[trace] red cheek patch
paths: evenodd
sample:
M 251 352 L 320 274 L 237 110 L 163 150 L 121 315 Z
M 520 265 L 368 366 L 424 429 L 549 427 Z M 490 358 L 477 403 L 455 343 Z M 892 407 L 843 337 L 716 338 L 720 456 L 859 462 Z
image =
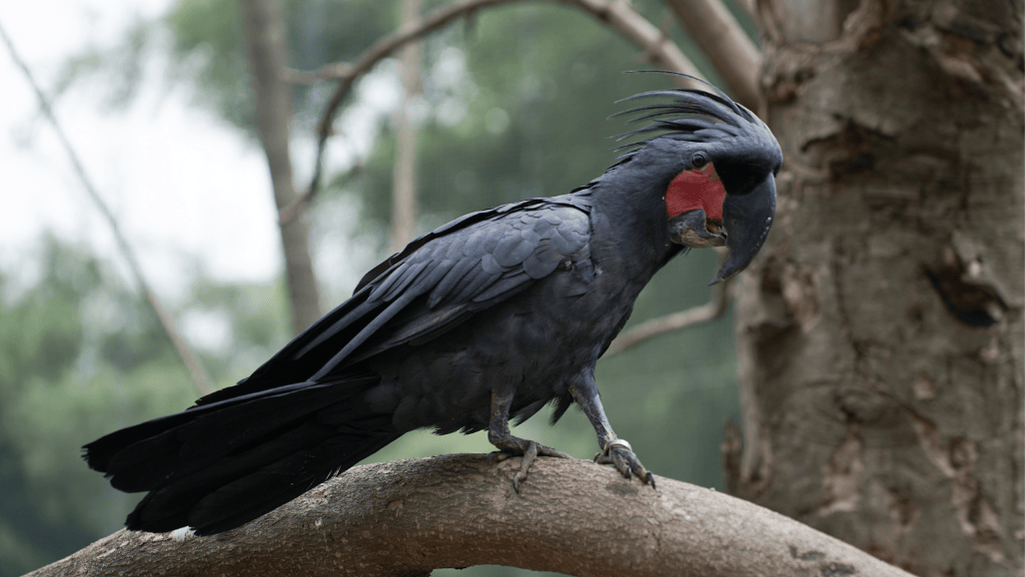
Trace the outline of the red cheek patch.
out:
M 665 200 L 667 212 L 670 218 L 685 212 L 699 208 L 704 209 L 707 218 L 722 220 L 722 205 L 726 192 L 716 172 L 712 163 L 707 163 L 704 167 L 683 172 L 676 176 L 670 184 L 665 195 Z

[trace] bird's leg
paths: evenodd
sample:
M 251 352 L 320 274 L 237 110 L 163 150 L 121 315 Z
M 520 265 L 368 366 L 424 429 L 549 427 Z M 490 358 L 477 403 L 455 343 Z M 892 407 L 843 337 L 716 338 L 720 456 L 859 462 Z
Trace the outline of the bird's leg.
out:
M 612 464 L 627 479 L 634 475 L 654 488 L 655 482 L 652 474 L 641 464 L 629 443 L 622 439 L 617 438 L 605 414 L 596 385 L 592 377 L 581 383 L 569 386 L 569 390 L 575 401 L 581 408 L 594 428 L 598 437 L 598 442 L 602 452 L 597 454 L 594 459 L 597 464 Z
M 512 479 L 513 488 L 518 494 L 520 486 L 526 481 L 529 468 L 538 455 L 565 458 L 570 458 L 570 455 L 530 440 L 521 439 L 512 435 L 509 428 L 509 414 L 515 391 L 504 391 L 494 390 L 492 394 L 490 422 L 488 432 L 488 441 L 500 450 L 492 454 L 491 458 L 499 462 L 511 456 L 523 455 L 523 460 L 520 469 Z

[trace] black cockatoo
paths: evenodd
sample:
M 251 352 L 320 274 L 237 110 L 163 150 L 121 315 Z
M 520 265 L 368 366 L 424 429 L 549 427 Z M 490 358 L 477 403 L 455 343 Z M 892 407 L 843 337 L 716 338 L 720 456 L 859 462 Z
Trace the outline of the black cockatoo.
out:
M 604 413 L 594 376 L 596 362 L 627 321 L 637 295 L 659 269 L 688 247 L 728 246 L 729 255 L 712 282 L 729 278 L 750 264 L 768 234 L 775 210 L 775 175 L 782 161 L 781 149 L 765 123 L 723 94 L 687 88 L 642 93 L 628 99 L 656 99 L 630 112 L 649 125 L 633 132 L 618 162 L 589 184 L 562 196 L 526 200 L 466 215 L 422 236 L 366 274 L 350 298 L 307 329 L 245 380 L 201 398 L 185 411 L 116 431 L 83 447 L 89 467 L 105 473 L 117 490 L 148 493 L 126 520 L 128 529 L 162 532 L 190 525 L 200 535 L 233 529 L 289 501 L 415 428 L 432 428 L 438 433 L 486 431 L 499 456 L 523 455 L 523 465 L 512 484 L 520 485 L 536 455 L 566 456 L 556 450 L 510 435 L 509 419 L 527 420 L 548 403 L 554 403 L 553 423 L 576 401 L 593 425 L 602 451 L 599 460 L 653 485 L 654 481 L 626 442 L 616 437 Z

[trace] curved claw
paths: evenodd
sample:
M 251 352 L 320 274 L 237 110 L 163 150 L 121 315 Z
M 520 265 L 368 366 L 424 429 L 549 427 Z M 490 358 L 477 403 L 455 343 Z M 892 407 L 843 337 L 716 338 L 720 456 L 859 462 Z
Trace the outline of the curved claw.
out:
M 627 479 L 636 476 L 645 483 L 655 488 L 654 476 L 641 464 L 629 443 L 622 439 L 614 439 L 605 446 L 602 453 L 595 455 L 594 461 L 599 464 L 611 464 Z
M 495 451 L 489 454 L 489 462 L 500 462 L 514 456 L 522 456 L 523 458 L 520 469 L 511 480 L 514 491 L 518 494 L 522 485 L 526 481 L 530 467 L 538 456 L 544 456 L 562 458 L 572 458 L 571 456 L 558 450 L 533 441 L 511 437 L 509 442 L 499 451 Z
M 511 453 L 500 451 L 493 451 L 488 454 L 488 463 L 491 464 L 495 463 L 499 463 L 505 460 L 514 455 Z

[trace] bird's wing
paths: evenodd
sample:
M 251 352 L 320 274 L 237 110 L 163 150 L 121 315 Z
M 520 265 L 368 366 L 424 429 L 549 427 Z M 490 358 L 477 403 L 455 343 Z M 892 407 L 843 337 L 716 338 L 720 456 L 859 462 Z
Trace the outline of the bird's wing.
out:
M 312 325 L 239 385 L 218 391 L 201 399 L 198 405 L 297 382 L 322 380 L 328 375 L 379 352 L 410 342 L 420 344 L 448 331 L 477 312 L 504 301 L 555 271 L 559 264 L 585 248 L 590 232 L 589 203 L 576 194 L 548 199 L 533 199 L 467 215 L 413 241 L 408 247 L 369 272 L 358 285 L 355 295 Z

